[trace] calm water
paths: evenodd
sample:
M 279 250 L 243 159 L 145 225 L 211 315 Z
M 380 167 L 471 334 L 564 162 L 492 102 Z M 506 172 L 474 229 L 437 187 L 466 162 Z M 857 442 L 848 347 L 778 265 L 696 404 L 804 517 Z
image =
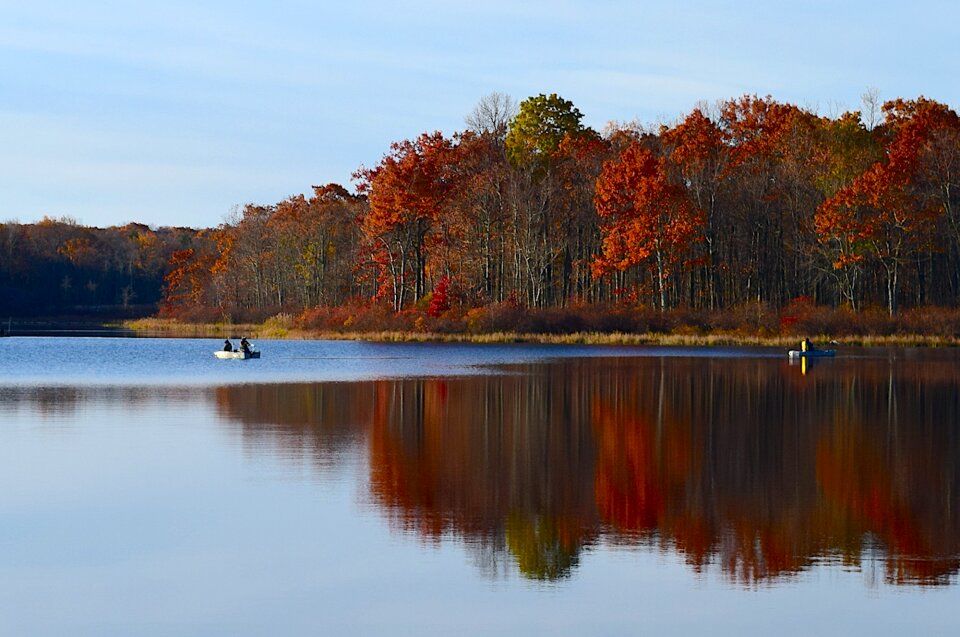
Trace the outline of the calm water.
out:
M 780 350 L 401 345 L 325 342 L 260 342 L 262 360 L 216 361 L 216 341 L 180 340 L 5 338 L 0 350 L 0 635 L 349 635 L 630 634 L 957 634 L 960 560 L 960 353 L 954 350 L 851 350 L 807 368 L 789 364 Z

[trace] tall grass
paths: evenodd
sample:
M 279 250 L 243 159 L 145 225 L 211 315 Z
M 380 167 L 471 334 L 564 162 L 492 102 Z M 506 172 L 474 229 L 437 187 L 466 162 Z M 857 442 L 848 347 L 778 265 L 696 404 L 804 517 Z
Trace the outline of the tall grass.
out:
M 249 324 L 218 323 L 191 323 L 181 322 L 175 319 L 159 318 L 148 318 L 122 322 L 122 326 L 126 328 L 148 336 L 222 338 L 237 338 L 244 336 L 261 338 L 264 333 L 269 332 L 269 327 L 265 325 Z

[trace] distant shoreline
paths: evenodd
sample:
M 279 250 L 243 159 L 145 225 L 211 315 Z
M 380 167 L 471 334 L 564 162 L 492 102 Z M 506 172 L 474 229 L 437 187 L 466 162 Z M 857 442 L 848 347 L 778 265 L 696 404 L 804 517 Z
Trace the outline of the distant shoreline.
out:
M 0 321 L 0 337 L 13 336 L 39 336 L 62 337 L 91 336 L 124 337 L 138 337 L 139 333 L 125 327 L 116 321 L 111 321 L 71 318 L 44 318 L 12 319 Z

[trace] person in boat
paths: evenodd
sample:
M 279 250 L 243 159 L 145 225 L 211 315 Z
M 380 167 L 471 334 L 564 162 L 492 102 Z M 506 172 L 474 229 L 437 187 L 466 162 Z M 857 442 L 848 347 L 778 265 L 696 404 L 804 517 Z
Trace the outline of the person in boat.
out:
M 818 351 L 816 347 L 812 343 L 809 338 L 810 337 L 805 337 L 801 344 L 801 350 L 804 352 L 809 352 Z
M 240 341 L 240 350 L 245 353 L 251 353 L 251 347 L 249 342 L 244 336 Z
M 223 347 L 223 351 L 228 352 L 232 352 L 234 348 L 233 348 L 232 344 L 229 339 L 225 339 Z

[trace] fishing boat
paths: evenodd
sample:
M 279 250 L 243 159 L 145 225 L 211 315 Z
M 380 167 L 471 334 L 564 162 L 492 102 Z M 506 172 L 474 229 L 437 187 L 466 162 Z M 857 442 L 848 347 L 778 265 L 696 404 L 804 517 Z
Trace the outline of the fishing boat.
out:
M 791 359 L 828 357 L 834 357 L 836 353 L 836 350 L 809 350 L 805 351 L 799 350 L 790 350 L 787 356 Z
M 252 359 L 260 359 L 260 352 L 255 350 L 242 351 L 244 350 L 226 351 L 221 350 L 214 352 L 214 356 L 219 359 L 237 359 L 241 360 Z

